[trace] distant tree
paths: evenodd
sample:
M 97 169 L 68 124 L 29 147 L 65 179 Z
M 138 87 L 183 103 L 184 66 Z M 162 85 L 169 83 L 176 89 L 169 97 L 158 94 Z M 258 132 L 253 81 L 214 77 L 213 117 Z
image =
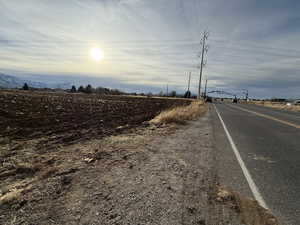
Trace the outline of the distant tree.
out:
M 152 92 L 148 92 L 146 95 L 148 96 L 146 97 L 152 97 L 153 96 Z
M 85 93 L 88 93 L 89 94 L 93 92 L 93 89 L 91 85 L 89 84 L 88 84 L 85 89 Z
M 101 87 L 97 87 L 95 91 L 97 94 L 105 94 L 105 88 Z
M 81 86 L 78 88 L 78 92 L 84 92 L 85 90 L 83 86 Z
M 75 86 L 73 85 L 71 88 L 71 92 L 74 93 L 77 91 Z
M 29 90 L 29 87 L 27 83 L 24 83 L 23 87 L 21 88 L 24 90 Z
M 172 97 L 176 97 L 176 91 L 171 91 L 169 96 Z
M 191 92 L 190 91 L 186 91 L 184 95 L 184 98 L 190 98 L 191 96 Z
M 120 95 L 124 93 L 117 89 L 111 89 L 110 92 L 111 95 Z
M 161 90 L 158 94 L 158 96 L 162 97 L 163 96 L 164 96 L 163 90 L 162 92 Z

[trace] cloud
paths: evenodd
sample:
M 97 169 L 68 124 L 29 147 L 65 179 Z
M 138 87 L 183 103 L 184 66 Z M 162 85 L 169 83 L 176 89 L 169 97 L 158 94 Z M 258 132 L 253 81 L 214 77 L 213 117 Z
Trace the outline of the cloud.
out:
M 90 0 L 50 1 L 28 0 L 24 5 L 17 0 L 0 0 L 0 12 L 2 16 L 0 22 L 0 67 L 4 70 L 16 70 L 34 74 L 87 74 L 98 77 L 106 77 L 108 73 L 111 78 L 132 84 L 141 84 L 160 88 L 168 83 L 182 91 L 186 90 L 186 71 L 192 71 L 193 92 L 196 92 L 198 77 L 197 65 L 199 61 L 196 57 L 200 49 L 199 41 L 201 32 L 208 27 L 210 33 L 208 41 L 210 48 L 207 57 L 207 66 L 204 71 L 204 79 L 208 79 L 209 88 L 235 89 L 248 88 L 254 96 L 282 95 L 287 96 L 299 96 L 300 89 L 296 88 L 300 81 L 299 18 L 300 2 L 292 0 L 286 1 L 275 0 L 271 3 L 267 1 L 214 0 L 210 1 L 187 0 Z M 105 60 L 98 65 L 89 59 L 89 49 L 95 45 L 100 46 L 105 52 Z

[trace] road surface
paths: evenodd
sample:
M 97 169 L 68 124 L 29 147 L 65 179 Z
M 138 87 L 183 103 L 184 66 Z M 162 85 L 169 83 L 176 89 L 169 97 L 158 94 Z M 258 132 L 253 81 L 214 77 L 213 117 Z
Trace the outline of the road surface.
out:
M 245 104 L 235 104 L 229 103 L 217 102 L 212 105 L 211 110 L 214 132 L 215 146 L 219 152 L 220 170 L 221 181 L 225 184 L 234 188 L 247 195 L 251 195 L 264 204 L 287 225 L 296 225 L 300 224 L 300 125 L 300 113 L 277 110 L 260 106 Z M 238 160 L 233 148 L 238 152 L 240 159 Z M 224 125 L 228 132 L 224 132 Z M 245 179 L 245 169 L 246 173 L 247 179 Z

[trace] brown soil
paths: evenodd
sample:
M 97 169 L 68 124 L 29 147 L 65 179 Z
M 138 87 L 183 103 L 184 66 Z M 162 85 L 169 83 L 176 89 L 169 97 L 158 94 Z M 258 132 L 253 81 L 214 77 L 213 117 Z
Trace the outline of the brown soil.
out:
M 139 98 L 124 96 L 102 96 L 82 94 L 51 93 L 37 92 L 5 91 L 0 91 L 0 105 L 3 106 L 0 110 L 0 177 L 1 181 L 0 188 L 1 190 L 6 184 L 10 184 L 9 189 L 13 188 L 11 183 L 34 177 L 38 173 L 40 173 L 50 166 L 57 162 L 57 158 L 63 159 L 61 149 L 65 146 L 94 139 L 100 139 L 112 135 L 118 134 L 142 125 L 143 122 L 151 119 L 164 109 L 182 105 L 189 104 L 190 101 L 180 99 L 144 98 Z
M 114 96 L 79 94 L 55 93 L 32 92 L 10 91 L 0 91 L 0 141 L 11 140 L 29 140 L 46 137 L 47 141 L 42 142 L 43 145 L 66 144 L 73 143 L 92 138 L 106 136 L 127 128 L 139 125 L 144 121 L 150 120 L 160 112 L 168 108 L 183 105 L 188 105 L 190 101 L 179 99 L 147 98 L 143 98 L 124 96 Z
M 115 135 L 127 132 L 132 132 L 139 126 L 149 126 L 141 122 L 148 121 L 165 109 L 187 104 L 191 102 L 180 99 L 142 98 L 123 96 L 103 96 L 78 94 L 11 91 L 0 91 L 0 144 L 0 205 L 6 205 L 11 202 L 17 201 L 35 185 L 40 182 L 45 182 L 50 177 L 60 177 L 67 174 L 76 172 L 78 165 L 85 164 L 91 159 L 83 160 L 91 154 L 82 144 L 90 140 L 98 140 L 102 143 L 102 139 L 111 135 Z

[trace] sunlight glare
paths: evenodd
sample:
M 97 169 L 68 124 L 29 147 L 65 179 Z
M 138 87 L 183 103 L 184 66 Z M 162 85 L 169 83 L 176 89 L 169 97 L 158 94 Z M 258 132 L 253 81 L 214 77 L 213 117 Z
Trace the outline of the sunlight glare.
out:
M 104 58 L 104 54 L 102 50 L 103 49 L 101 49 L 97 47 L 93 48 L 90 50 L 90 55 L 92 59 L 96 61 L 100 61 Z

